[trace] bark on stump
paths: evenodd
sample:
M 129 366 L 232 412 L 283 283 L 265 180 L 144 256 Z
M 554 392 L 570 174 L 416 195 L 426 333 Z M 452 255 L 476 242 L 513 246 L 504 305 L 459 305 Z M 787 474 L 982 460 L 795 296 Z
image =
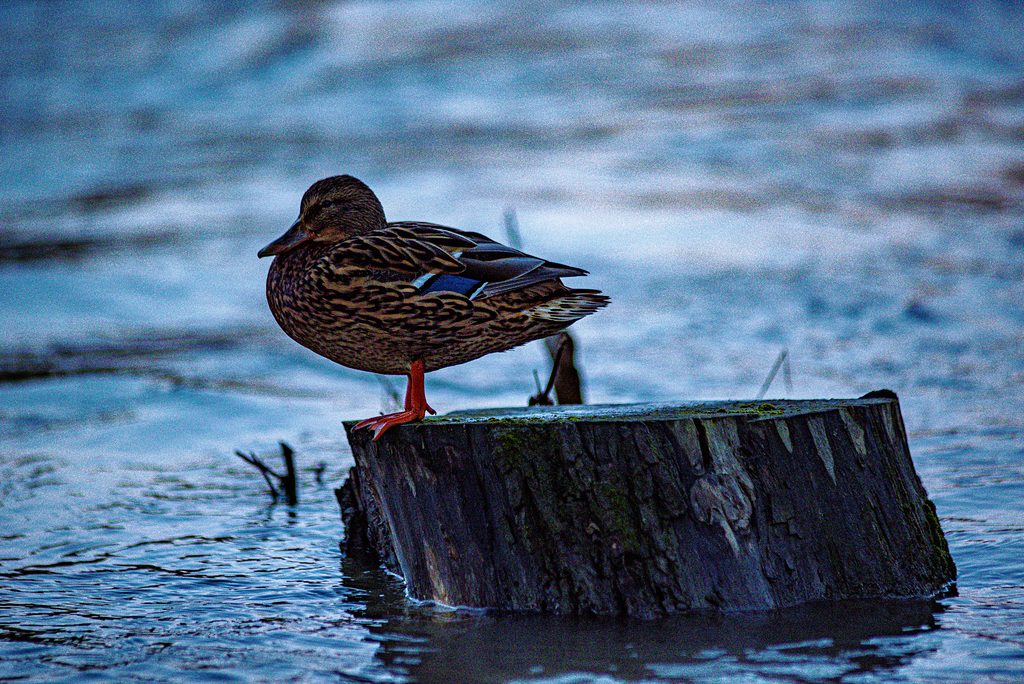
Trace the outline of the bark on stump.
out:
M 949 587 L 957 573 L 935 511 L 913 467 L 896 395 L 882 392 L 880 398 L 861 399 L 553 407 L 459 412 L 390 430 L 375 444 L 368 431 L 345 428 L 357 463 L 338 497 L 345 511 L 350 548 L 364 539 L 393 571 L 404 576 L 410 597 L 455 605 L 572 613 L 623 614 L 644 617 L 701 609 L 771 609 L 810 601 L 854 598 L 935 596 Z

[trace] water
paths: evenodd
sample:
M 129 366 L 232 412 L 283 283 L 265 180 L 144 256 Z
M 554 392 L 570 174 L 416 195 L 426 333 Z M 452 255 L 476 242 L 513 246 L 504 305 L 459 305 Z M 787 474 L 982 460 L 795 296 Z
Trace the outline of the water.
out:
M 0 361 L 0 675 L 3 681 L 241 681 L 506 682 L 732 681 L 765 682 L 1015 681 L 1024 667 L 1024 130 L 1020 10 L 1012 4 L 767 2 L 645 3 L 191 3 L 173 4 L 13 2 L 0 9 L 0 290 L 3 303 Z M 575 326 L 590 402 L 751 398 L 783 348 L 792 360 L 792 392 L 777 378 L 769 396 L 856 396 L 886 386 L 899 392 L 917 469 L 937 509 L 959 570 L 958 594 L 935 601 L 812 606 L 765 615 L 687 616 L 647 623 L 489 614 L 408 603 L 397 580 L 338 550 L 342 531 L 333 494 L 352 461 L 339 423 L 389 407 L 389 390 L 376 378 L 337 367 L 292 344 L 274 325 L 261 295 L 267 266 L 254 252 L 288 227 L 307 184 L 341 171 L 360 177 L 378 192 L 391 219 L 428 219 L 505 238 L 501 216 L 514 206 L 528 250 L 586 268 L 615 304 Z M 429 375 L 431 405 L 445 410 L 524 404 L 547 360 L 538 344 Z M 298 507 L 272 503 L 259 476 L 233 454 L 256 452 L 275 465 L 281 439 L 297 449 L 301 484 Z

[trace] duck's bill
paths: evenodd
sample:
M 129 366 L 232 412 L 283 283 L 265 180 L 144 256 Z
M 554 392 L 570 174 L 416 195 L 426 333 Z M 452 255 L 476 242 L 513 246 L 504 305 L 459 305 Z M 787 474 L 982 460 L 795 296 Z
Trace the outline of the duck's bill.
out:
M 294 223 L 284 234 L 266 246 L 258 252 L 258 257 L 277 255 L 289 250 L 311 238 L 312 234 L 306 230 L 300 219 Z

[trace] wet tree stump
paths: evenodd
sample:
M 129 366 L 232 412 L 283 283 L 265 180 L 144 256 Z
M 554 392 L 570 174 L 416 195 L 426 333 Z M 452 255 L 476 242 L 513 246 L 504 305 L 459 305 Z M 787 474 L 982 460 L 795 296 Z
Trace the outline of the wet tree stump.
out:
M 704 609 L 769 609 L 813 601 L 855 598 L 934 596 L 949 587 L 957 574 L 936 514 L 913 467 L 897 398 L 886 390 L 861 399 L 550 407 L 460 412 L 389 430 L 376 444 L 369 432 L 346 425 L 356 464 L 339 496 L 348 525 L 348 547 L 369 546 L 395 572 L 404 576 L 411 597 L 448 604 L 516 610 L 649 616 Z

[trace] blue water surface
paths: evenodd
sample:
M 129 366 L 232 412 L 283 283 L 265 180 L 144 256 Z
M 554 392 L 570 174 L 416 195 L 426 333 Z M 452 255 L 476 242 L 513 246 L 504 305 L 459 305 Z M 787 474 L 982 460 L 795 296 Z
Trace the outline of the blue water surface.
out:
M 0 6 L 0 662 L 0 681 L 57 682 L 1013 682 L 1024 673 L 1024 15 L 1015 3 L 765 1 L 524 3 L 364 2 L 12 2 Z M 425 219 L 507 239 L 502 216 L 514 208 L 526 250 L 591 271 L 579 284 L 608 292 L 614 304 L 574 326 L 588 400 L 595 403 L 752 398 L 783 349 L 790 360 L 768 397 L 852 397 L 886 386 L 899 394 L 917 471 L 935 504 L 959 572 L 955 594 L 932 601 L 864 601 L 759 614 L 682 616 L 651 622 L 491 614 L 409 602 L 398 579 L 338 548 L 344 534 L 334 493 L 353 462 L 340 422 L 390 409 L 402 386 L 334 365 L 291 342 L 276 327 L 262 298 L 266 268 L 255 251 L 288 228 L 311 181 L 350 172 L 377 190 L 390 219 Z M 549 366 L 543 345 L 535 344 L 428 375 L 427 393 L 438 410 L 524 405 Z M 276 468 L 281 440 L 297 450 L 299 505 L 273 503 L 260 476 L 234 453 L 256 453 Z

